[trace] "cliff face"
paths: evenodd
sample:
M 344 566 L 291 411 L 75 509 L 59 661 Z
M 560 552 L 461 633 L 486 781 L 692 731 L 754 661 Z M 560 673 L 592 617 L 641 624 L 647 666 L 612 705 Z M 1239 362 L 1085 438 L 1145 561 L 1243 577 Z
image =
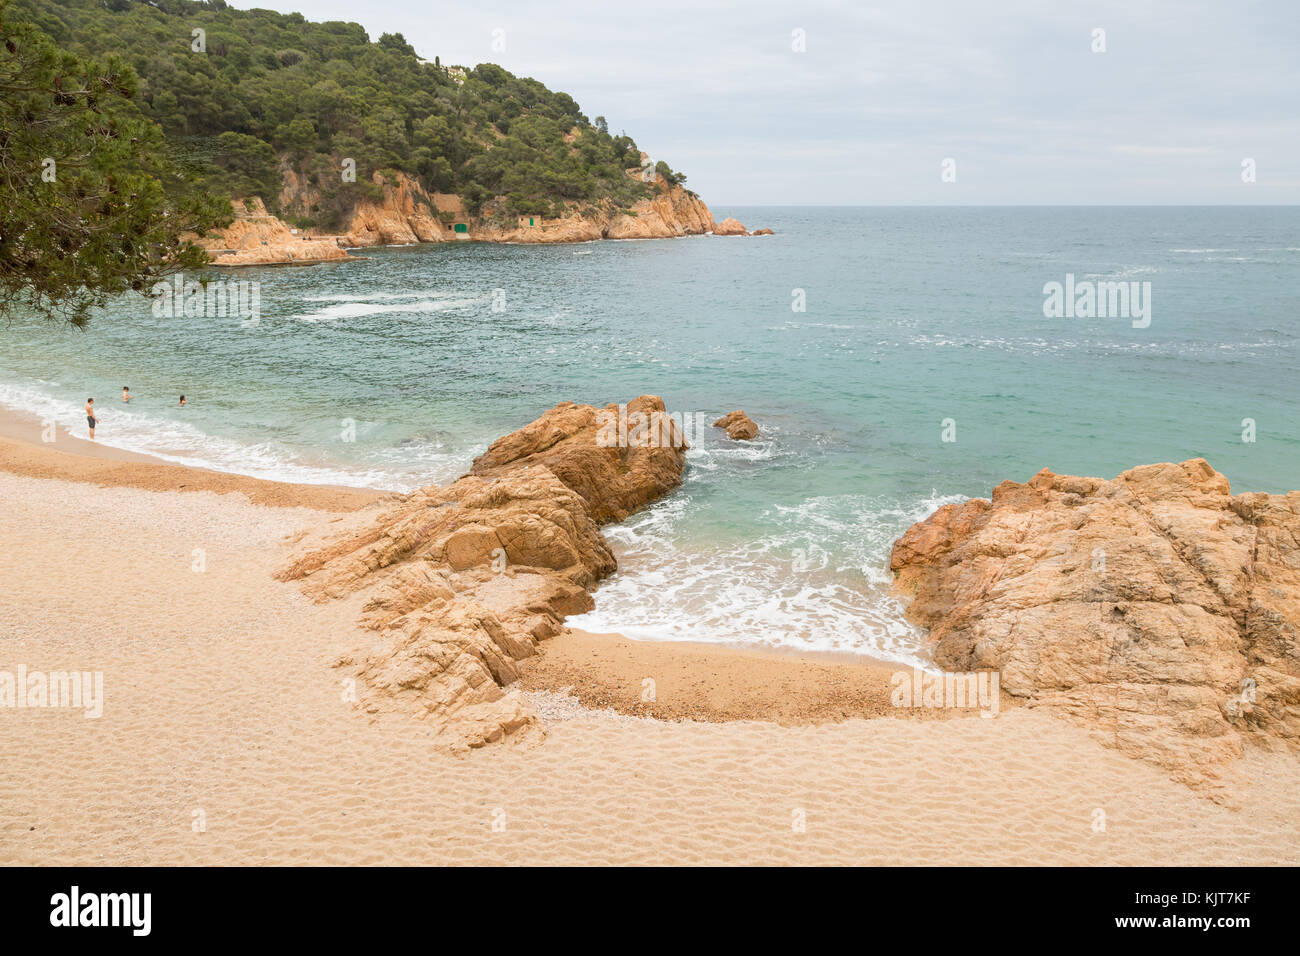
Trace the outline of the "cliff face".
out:
M 890 562 L 901 591 L 913 597 L 907 615 L 930 630 L 936 662 L 947 671 L 997 670 L 1006 691 L 1088 728 L 1101 742 L 1157 764 L 1217 799 L 1245 739 L 1300 750 L 1300 493 L 1231 495 L 1227 480 L 1202 459 L 1137 467 L 1112 480 L 1057 475 L 1045 470 L 1025 484 L 1003 482 L 988 499 L 946 506 L 910 528 L 895 544 Z
M 639 202 L 626 214 L 609 203 L 586 204 L 562 217 L 510 217 L 508 224 L 502 224 L 498 204 L 488 203 L 482 216 L 470 218 L 458 196 L 425 192 L 415 180 L 398 173 L 395 184 L 377 175 L 376 180 L 385 191 L 381 203 L 364 202 L 358 205 L 341 241 L 350 246 L 445 241 L 459 238 L 453 227 L 457 221 L 468 227 L 462 237 L 479 241 L 522 243 L 584 242 L 599 239 L 666 238 L 705 234 L 715 231 L 714 219 L 704 202 L 679 186 L 669 187 L 660 178 L 655 182 L 656 196 Z M 439 220 L 433 210 L 444 213 L 451 222 Z M 739 227 L 739 234 L 745 234 L 744 227 L 729 219 Z
M 300 582 L 317 600 L 354 599 L 367 637 L 336 663 L 358 678 L 358 703 L 370 713 L 395 711 L 425 718 L 438 741 L 457 751 L 506 738 L 521 739 L 542 732 L 535 714 L 510 686 L 519 675 L 518 661 L 537 653 L 539 642 L 557 633 L 565 616 L 592 608 L 591 589 L 617 567 L 598 525 L 626 516 L 681 484 L 686 442 L 671 418 L 665 443 L 602 440 L 602 422 L 618 415 L 617 405 L 604 410 L 565 402 L 519 430 L 494 442 L 466 475 L 448 487 L 429 486 L 340 520 L 314 537 L 300 542 L 297 556 L 279 576 Z M 626 417 L 665 411 L 659 397 L 645 395 L 627 404 Z
M 415 180 L 403 174 L 396 174 L 394 183 L 377 173 L 374 180 L 385 190 L 382 202 L 363 201 L 357 205 L 341 240 L 344 245 L 352 247 L 439 241 L 445 238 L 445 230 L 436 217 L 432 199 Z
M 268 263 L 301 263 L 348 258 L 344 248 L 457 240 L 521 243 L 585 242 L 600 239 L 652 239 L 711 234 L 731 236 L 751 235 L 735 218 L 716 223 L 706 204 L 697 196 L 656 176 L 655 194 L 623 212 L 608 202 L 583 204 L 561 217 L 503 217 L 496 202 L 485 205 L 483 216 L 469 217 L 459 196 L 426 192 L 416 180 L 404 174 L 376 174 L 374 181 L 383 191 L 382 200 L 358 202 L 341 234 L 327 235 L 318 230 L 304 230 L 296 235 L 286 223 L 268 214 L 260 198 L 235 201 L 236 222 L 199 243 L 213 253 L 215 265 L 246 265 Z M 280 207 L 293 215 L 307 215 L 320 197 L 317 188 L 288 167 L 283 168 L 284 187 L 279 198 Z M 464 232 L 455 232 L 456 224 L 463 224 Z M 760 230 L 753 235 L 770 234 L 770 230 Z

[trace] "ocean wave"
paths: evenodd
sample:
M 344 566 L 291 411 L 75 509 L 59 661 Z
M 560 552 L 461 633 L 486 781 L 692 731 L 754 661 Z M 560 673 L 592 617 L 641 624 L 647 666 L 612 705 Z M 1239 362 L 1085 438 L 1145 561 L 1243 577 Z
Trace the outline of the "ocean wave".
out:
M 357 302 L 370 300 L 391 301 L 410 299 L 434 299 L 465 298 L 467 293 L 455 291 L 424 289 L 395 292 L 385 291 L 359 292 L 355 290 L 347 292 L 321 294 L 301 297 L 303 302 Z
M 1131 278 L 1135 276 L 1153 274 L 1158 271 L 1156 267 L 1148 266 L 1126 266 L 1119 269 L 1103 273 L 1084 273 L 1084 279 L 1116 279 Z
M 453 311 L 473 307 L 489 300 L 491 295 L 469 298 L 454 298 L 442 299 L 424 298 L 408 302 L 377 303 L 364 301 L 345 301 L 308 314 L 292 316 L 295 320 L 307 323 L 327 322 L 396 313 L 431 313 Z
M 904 618 L 902 606 L 889 591 L 888 552 L 899 533 L 943 504 L 965 499 L 935 493 L 906 503 L 861 496 L 815 496 L 797 505 L 771 507 L 759 516 L 762 535 L 724 545 L 690 544 L 689 526 L 698 510 L 686 490 L 605 531 L 621 567 L 597 590 L 595 610 L 568 620 L 571 625 L 597 632 L 617 632 L 636 639 L 753 645 L 804 651 L 853 653 L 925 667 L 927 654 L 921 632 Z

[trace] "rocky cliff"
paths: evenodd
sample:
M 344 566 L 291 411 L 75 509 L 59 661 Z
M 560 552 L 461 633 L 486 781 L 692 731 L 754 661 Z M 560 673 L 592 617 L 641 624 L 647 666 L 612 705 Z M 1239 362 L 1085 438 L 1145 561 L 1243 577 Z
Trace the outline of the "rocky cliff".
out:
M 215 266 L 239 266 L 273 264 L 294 264 L 303 265 L 351 258 L 335 239 L 310 235 L 292 229 L 289 225 L 268 213 L 261 198 L 231 201 L 235 217 L 229 226 L 196 240 L 209 254 Z
M 375 181 L 383 188 L 383 199 L 379 202 L 363 201 L 357 205 L 340 241 L 350 247 L 441 241 L 446 238 L 446 229 L 438 219 L 434 199 L 413 179 L 403 174 L 395 174 L 391 179 L 376 174 Z
M 937 664 L 951 671 L 997 670 L 1005 691 L 1084 726 L 1109 746 L 1164 766 L 1176 777 L 1218 798 L 1246 739 L 1277 747 L 1300 748 L 1300 493 L 1231 495 L 1228 481 L 1202 459 L 1137 467 L 1112 480 L 1058 475 L 1045 470 L 1026 483 L 1003 482 L 990 498 L 946 506 L 910 528 L 895 544 L 890 561 L 899 590 L 912 598 L 907 615 L 929 630 Z
M 487 203 L 479 216 L 469 216 L 459 196 L 426 192 L 416 180 L 402 173 L 375 174 L 374 182 L 382 191 L 382 199 L 359 201 L 340 233 L 327 235 L 318 230 L 297 231 L 268 213 L 261 199 L 235 200 L 236 218 L 232 225 L 201 240 L 218 265 L 316 262 L 347 257 L 345 248 L 469 239 L 480 241 L 516 243 L 558 243 L 613 239 L 652 239 L 711 234 L 731 236 L 751 235 L 738 220 L 729 218 L 718 224 L 701 198 L 656 176 L 653 195 L 622 211 L 609 202 L 574 205 L 561 217 L 509 217 L 504 214 L 501 200 Z M 305 216 L 319 198 L 316 188 L 287 166 L 282 171 L 284 187 L 278 198 L 282 209 Z M 771 234 L 771 230 L 757 230 L 753 235 Z
M 685 438 L 670 418 L 662 417 L 668 441 L 608 441 L 599 409 L 563 402 L 529 425 L 495 442 L 466 475 L 448 487 L 429 486 L 342 519 L 327 531 L 299 541 L 296 556 L 279 576 L 300 582 L 316 600 L 355 600 L 360 624 L 373 635 L 336 663 L 357 677 L 359 702 L 370 712 L 399 711 L 427 719 L 440 742 L 457 751 L 506 738 L 520 739 L 541 733 L 536 716 L 510 686 L 519 675 L 518 662 L 536 653 L 539 642 L 557 633 L 565 616 L 591 609 L 595 583 L 615 570 L 615 560 L 598 528 L 662 496 L 681 482 L 685 460 Z M 627 404 L 625 416 L 662 414 L 665 406 L 657 396 L 643 396 Z M 618 419 L 617 405 L 604 411 Z

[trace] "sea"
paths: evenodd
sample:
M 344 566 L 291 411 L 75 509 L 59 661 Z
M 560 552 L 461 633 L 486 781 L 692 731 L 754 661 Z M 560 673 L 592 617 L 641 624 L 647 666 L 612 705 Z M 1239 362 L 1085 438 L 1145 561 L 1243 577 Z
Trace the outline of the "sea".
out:
M 454 480 L 489 443 L 564 400 L 601 405 L 653 393 L 690 422 L 704 422 L 679 490 L 607 532 L 620 565 L 575 626 L 647 640 L 683 640 L 867 655 L 905 663 L 924 662 L 924 641 L 889 590 L 888 555 L 897 536 L 941 505 L 987 494 L 1002 480 L 1026 481 L 1039 470 L 1107 477 L 1143 463 L 1205 457 L 1240 491 L 1286 491 L 1300 486 L 1300 207 L 764 207 L 714 207 L 774 236 L 613 241 L 543 246 L 460 242 L 360 250 L 360 261 L 208 272 L 256 291 L 257 315 L 213 308 L 169 315 L 160 297 L 126 295 L 95 315 L 85 332 L 25 315 L 0 326 L 0 401 L 84 437 L 87 396 L 101 409 L 98 441 L 177 462 L 277 480 L 403 490 Z M 758 440 L 734 443 L 707 423 L 740 407 L 761 426 Z M 1053 283 L 1070 293 L 1068 309 L 1052 303 Z M 1075 296 L 1098 290 L 1092 308 Z

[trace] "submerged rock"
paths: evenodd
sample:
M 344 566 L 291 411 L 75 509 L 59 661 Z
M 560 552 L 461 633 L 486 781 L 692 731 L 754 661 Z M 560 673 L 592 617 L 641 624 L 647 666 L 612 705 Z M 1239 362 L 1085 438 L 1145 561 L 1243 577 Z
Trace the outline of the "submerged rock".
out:
M 1112 480 L 1057 475 L 1045 469 L 1027 483 L 1003 482 L 991 497 L 943 507 L 908 530 L 894 545 L 890 561 L 898 589 L 912 597 L 907 616 L 930 631 L 936 663 L 950 671 L 998 670 L 1004 690 L 1086 727 L 1106 744 L 1169 769 L 1173 776 L 1224 800 L 1226 772 L 1247 738 L 1295 748 L 1300 744 L 1300 493 L 1231 495 L 1228 481 L 1202 459 L 1137 467 Z
M 759 433 L 759 427 L 741 410 L 736 410 L 713 422 L 713 426 L 724 429 L 729 437 L 735 440 L 753 440 Z
M 508 686 L 519 676 L 517 662 L 536 653 L 538 642 L 557 633 L 565 617 L 592 608 L 591 589 L 617 565 L 597 525 L 624 517 L 682 483 L 686 446 L 671 418 L 663 426 L 672 441 L 662 445 L 614 440 L 602 429 L 612 417 L 663 414 L 661 399 L 643 395 L 620 410 L 562 403 L 528 425 L 494 442 L 467 475 L 447 487 L 429 486 L 349 516 L 300 543 L 294 558 L 278 577 L 298 581 L 317 600 L 354 599 L 359 603 L 360 626 L 375 633 L 356 650 L 336 661 L 359 677 L 359 703 L 372 713 L 397 710 L 428 718 L 441 741 L 457 751 L 509 737 L 518 739 L 541 732 L 535 715 Z

